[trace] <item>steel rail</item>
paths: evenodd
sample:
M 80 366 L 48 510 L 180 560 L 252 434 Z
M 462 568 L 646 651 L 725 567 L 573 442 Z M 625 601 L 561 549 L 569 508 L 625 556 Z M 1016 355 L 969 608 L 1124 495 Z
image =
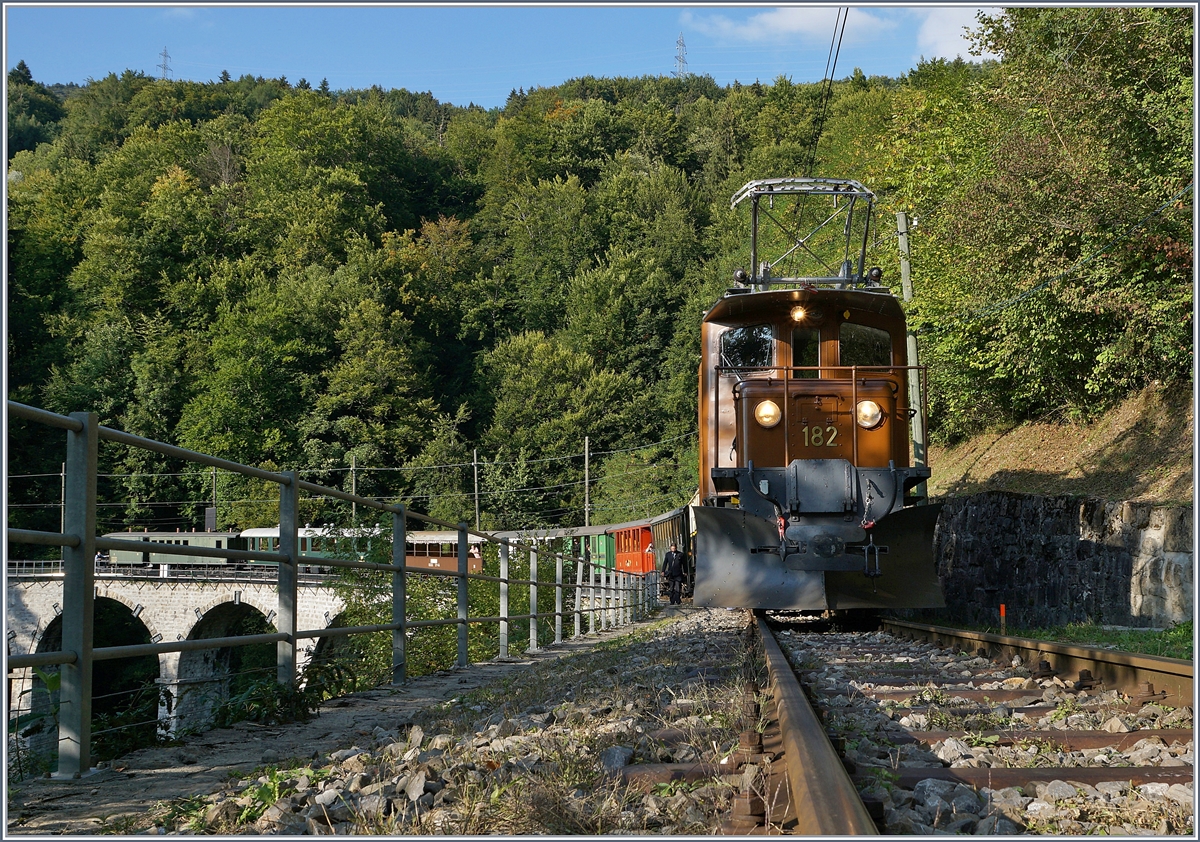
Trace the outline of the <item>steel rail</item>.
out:
M 1047 660 L 1065 683 L 1070 683 L 1080 670 L 1089 670 L 1094 678 L 1103 684 L 1104 689 L 1114 689 L 1132 697 L 1166 693 L 1164 701 L 1173 706 L 1192 704 L 1194 689 L 1194 669 L 1192 661 L 1095 648 L 889 619 L 881 621 L 884 629 L 902 637 L 919 638 L 944 646 L 954 646 L 963 651 L 985 650 L 987 657 L 1009 659 L 1017 656 L 1025 663 L 1036 666 L 1039 661 Z
M 769 627 L 763 613 L 756 612 L 757 623 L 774 692 L 775 704 L 782 736 L 792 803 L 797 820 L 796 835 L 878 835 L 878 831 L 837 753 L 831 744 L 822 724 L 806 698 L 798 680 Z

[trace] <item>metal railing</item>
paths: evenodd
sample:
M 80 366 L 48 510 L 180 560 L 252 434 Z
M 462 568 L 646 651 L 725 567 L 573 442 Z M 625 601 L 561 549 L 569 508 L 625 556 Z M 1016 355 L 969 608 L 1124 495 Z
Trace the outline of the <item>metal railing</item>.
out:
M 67 431 L 63 533 L 7 528 L 7 542 L 62 547 L 63 593 L 61 651 L 7 656 L 8 669 L 61 664 L 58 722 L 58 778 L 78 778 L 91 767 L 92 671 L 97 661 L 268 643 L 276 643 L 276 680 L 294 688 L 298 674 L 297 652 L 299 640 L 392 631 L 392 682 L 402 683 L 407 679 L 406 644 L 409 629 L 452 625 L 457 627 L 457 666 L 468 665 L 468 625 L 474 623 L 498 623 L 500 658 L 509 656 L 510 622 L 529 620 L 529 650 L 539 649 L 539 622 L 554 618 L 554 643 L 562 642 L 562 617 L 573 614 L 575 636 L 582 635 L 581 616 L 588 614 L 588 633 L 640 620 L 658 601 L 657 573 L 625 573 L 526 542 L 513 541 L 468 528 L 466 523 L 452 524 L 391 504 L 301 480 L 294 471 L 276 473 L 151 440 L 99 425 L 95 413 L 56 414 L 9 400 L 8 415 Z M 275 562 L 278 596 L 273 633 L 95 648 L 94 641 L 96 550 L 145 550 L 144 542 L 96 537 L 98 443 L 112 441 L 279 484 L 280 492 L 279 552 L 207 548 L 162 544 L 154 547 L 157 553 Z M 391 572 L 391 622 L 377 625 L 302 630 L 297 627 L 298 568 L 307 561 L 299 553 L 299 492 L 333 497 L 391 514 L 391 564 L 323 557 L 322 567 Z M 410 519 L 458 531 L 457 570 L 421 570 L 414 575 L 450 577 L 458 581 L 455 618 L 411 620 L 407 618 L 406 520 Z M 468 538 L 471 534 L 499 547 L 499 576 L 468 573 Z M 469 579 L 499 584 L 499 616 L 470 617 L 468 601 Z M 555 589 L 555 611 L 538 611 L 538 561 L 549 554 L 555 559 Z M 527 584 L 531 614 L 509 614 L 509 587 Z M 574 610 L 564 611 L 564 559 L 575 562 Z M 511 578 L 512 551 L 529 554 L 529 579 Z

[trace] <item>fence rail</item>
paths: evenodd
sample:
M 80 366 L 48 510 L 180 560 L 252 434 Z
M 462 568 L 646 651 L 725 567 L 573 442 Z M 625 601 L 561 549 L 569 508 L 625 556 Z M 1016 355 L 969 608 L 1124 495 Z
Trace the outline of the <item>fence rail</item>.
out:
M 499 656 L 509 655 L 510 622 L 529 620 L 529 650 L 539 649 L 539 623 L 553 618 L 555 644 L 563 641 L 562 617 L 574 617 L 574 637 L 583 634 L 581 616 L 588 615 L 588 633 L 641 619 L 657 601 L 657 574 L 624 573 L 532 543 L 503 538 L 407 510 L 403 505 L 387 503 L 301 480 L 294 472 L 271 472 L 100 426 L 94 413 L 74 413 L 64 416 L 11 401 L 6 404 L 9 416 L 67 431 L 62 533 L 8 528 L 8 542 L 63 547 L 61 562 L 18 561 L 7 564 L 8 575 L 62 576 L 63 586 L 61 651 L 9 656 L 9 668 L 61 665 L 58 725 L 58 778 L 78 778 L 91 767 L 92 672 L 95 663 L 120 658 L 275 642 L 277 682 L 294 687 L 298 678 L 297 649 L 300 640 L 392 631 L 392 683 L 402 683 L 407 679 L 406 640 L 409 629 L 457 625 L 457 665 L 468 664 L 468 624 L 497 623 Z M 277 582 L 276 633 L 98 648 L 94 646 L 95 579 L 137 576 L 132 565 L 97 564 L 97 549 L 119 549 L 132 542 L 97 537 L 96 523 L 98 444 L 102 439 L 277 483 L 280 495 L 279 552 L 219 550 L 155 544 L 156 553 L 275 562 L 269 577 Z M 323 556 L 319 568 L 391 571 L 391 622 L 372 626 L 302 630 L 297 627 L 298 582 L 314 578 L 302 568 L 318 566 L 299 553 L 299 492 L 332 497 L 391 514 L 392 557 L 390 565 Z M 457 570 L 407 570 L 405 556 L 406 524 L 411 519 L 458 532 Z M 407 576 L 450 576 L 458 581 L 454 618 L 409 620 L 406 614 Z M 499 577 L 468 572 L 468 537 L 472 535 L 499 547 Z M 468 580 L 498 583 L 500 608 L 499 616 L 470 617 Z M 513 615 L 508 612 L 511 585 L 528 585 L 531 614 Z M 514 553 L 528 553 L 529 579 L 509 577 Z M 188 576 L 187 567 L 211 578 L 210 567 L 163 565 L 159 575 Z M 538 587 L 555 589 L 555 611 L 538 611 Z M 555 580 L 538 582 L 538 563 L 541 558 L 555 559 Z M 569 559 L 575 566 L 575 584 L 564 580 L 564 564 Z M 564 611 L 564 591 L 573 590 L 574 609 Z M 240 573 L 225 569 L 219 576 Z

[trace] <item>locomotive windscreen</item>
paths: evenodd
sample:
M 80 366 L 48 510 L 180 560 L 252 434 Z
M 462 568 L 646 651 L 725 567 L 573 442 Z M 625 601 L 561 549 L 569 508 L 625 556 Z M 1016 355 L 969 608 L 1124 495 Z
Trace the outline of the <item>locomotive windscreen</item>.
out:
M 772 353 L 773 335 L 772 326 L 768 324 L 750 326 L 736 327 L 721 335 L 721 345 L 722 365 L 733 368 L 770 366 L 772 362 Z
M 840 350 L 840 363 L 844 366 L 890 366 L 892 362 L 892 344 L 890 334 L 886 331 L 876 328 L 850 322 L 846 322 L 841 325 L 839 340 Z

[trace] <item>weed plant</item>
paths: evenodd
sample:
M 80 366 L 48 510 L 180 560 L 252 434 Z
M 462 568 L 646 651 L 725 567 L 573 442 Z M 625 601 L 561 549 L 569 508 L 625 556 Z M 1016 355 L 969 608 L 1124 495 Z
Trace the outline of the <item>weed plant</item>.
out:
M 1061 643 L 1112 649 L 1131 653 L 1190 660 L 1194 658 L 1193 637 L 1193 621 L 1186 621 L 1162 630 L 1150 629 L 1115 629 L 1092 623 L 1078 623 L 1061 626 L 1026 628 L 1009 627 L 1006 632 L 1009 636 L 1024 637 Z M 1000 633 L 996 626 L 963 626 L 991 633 Z

